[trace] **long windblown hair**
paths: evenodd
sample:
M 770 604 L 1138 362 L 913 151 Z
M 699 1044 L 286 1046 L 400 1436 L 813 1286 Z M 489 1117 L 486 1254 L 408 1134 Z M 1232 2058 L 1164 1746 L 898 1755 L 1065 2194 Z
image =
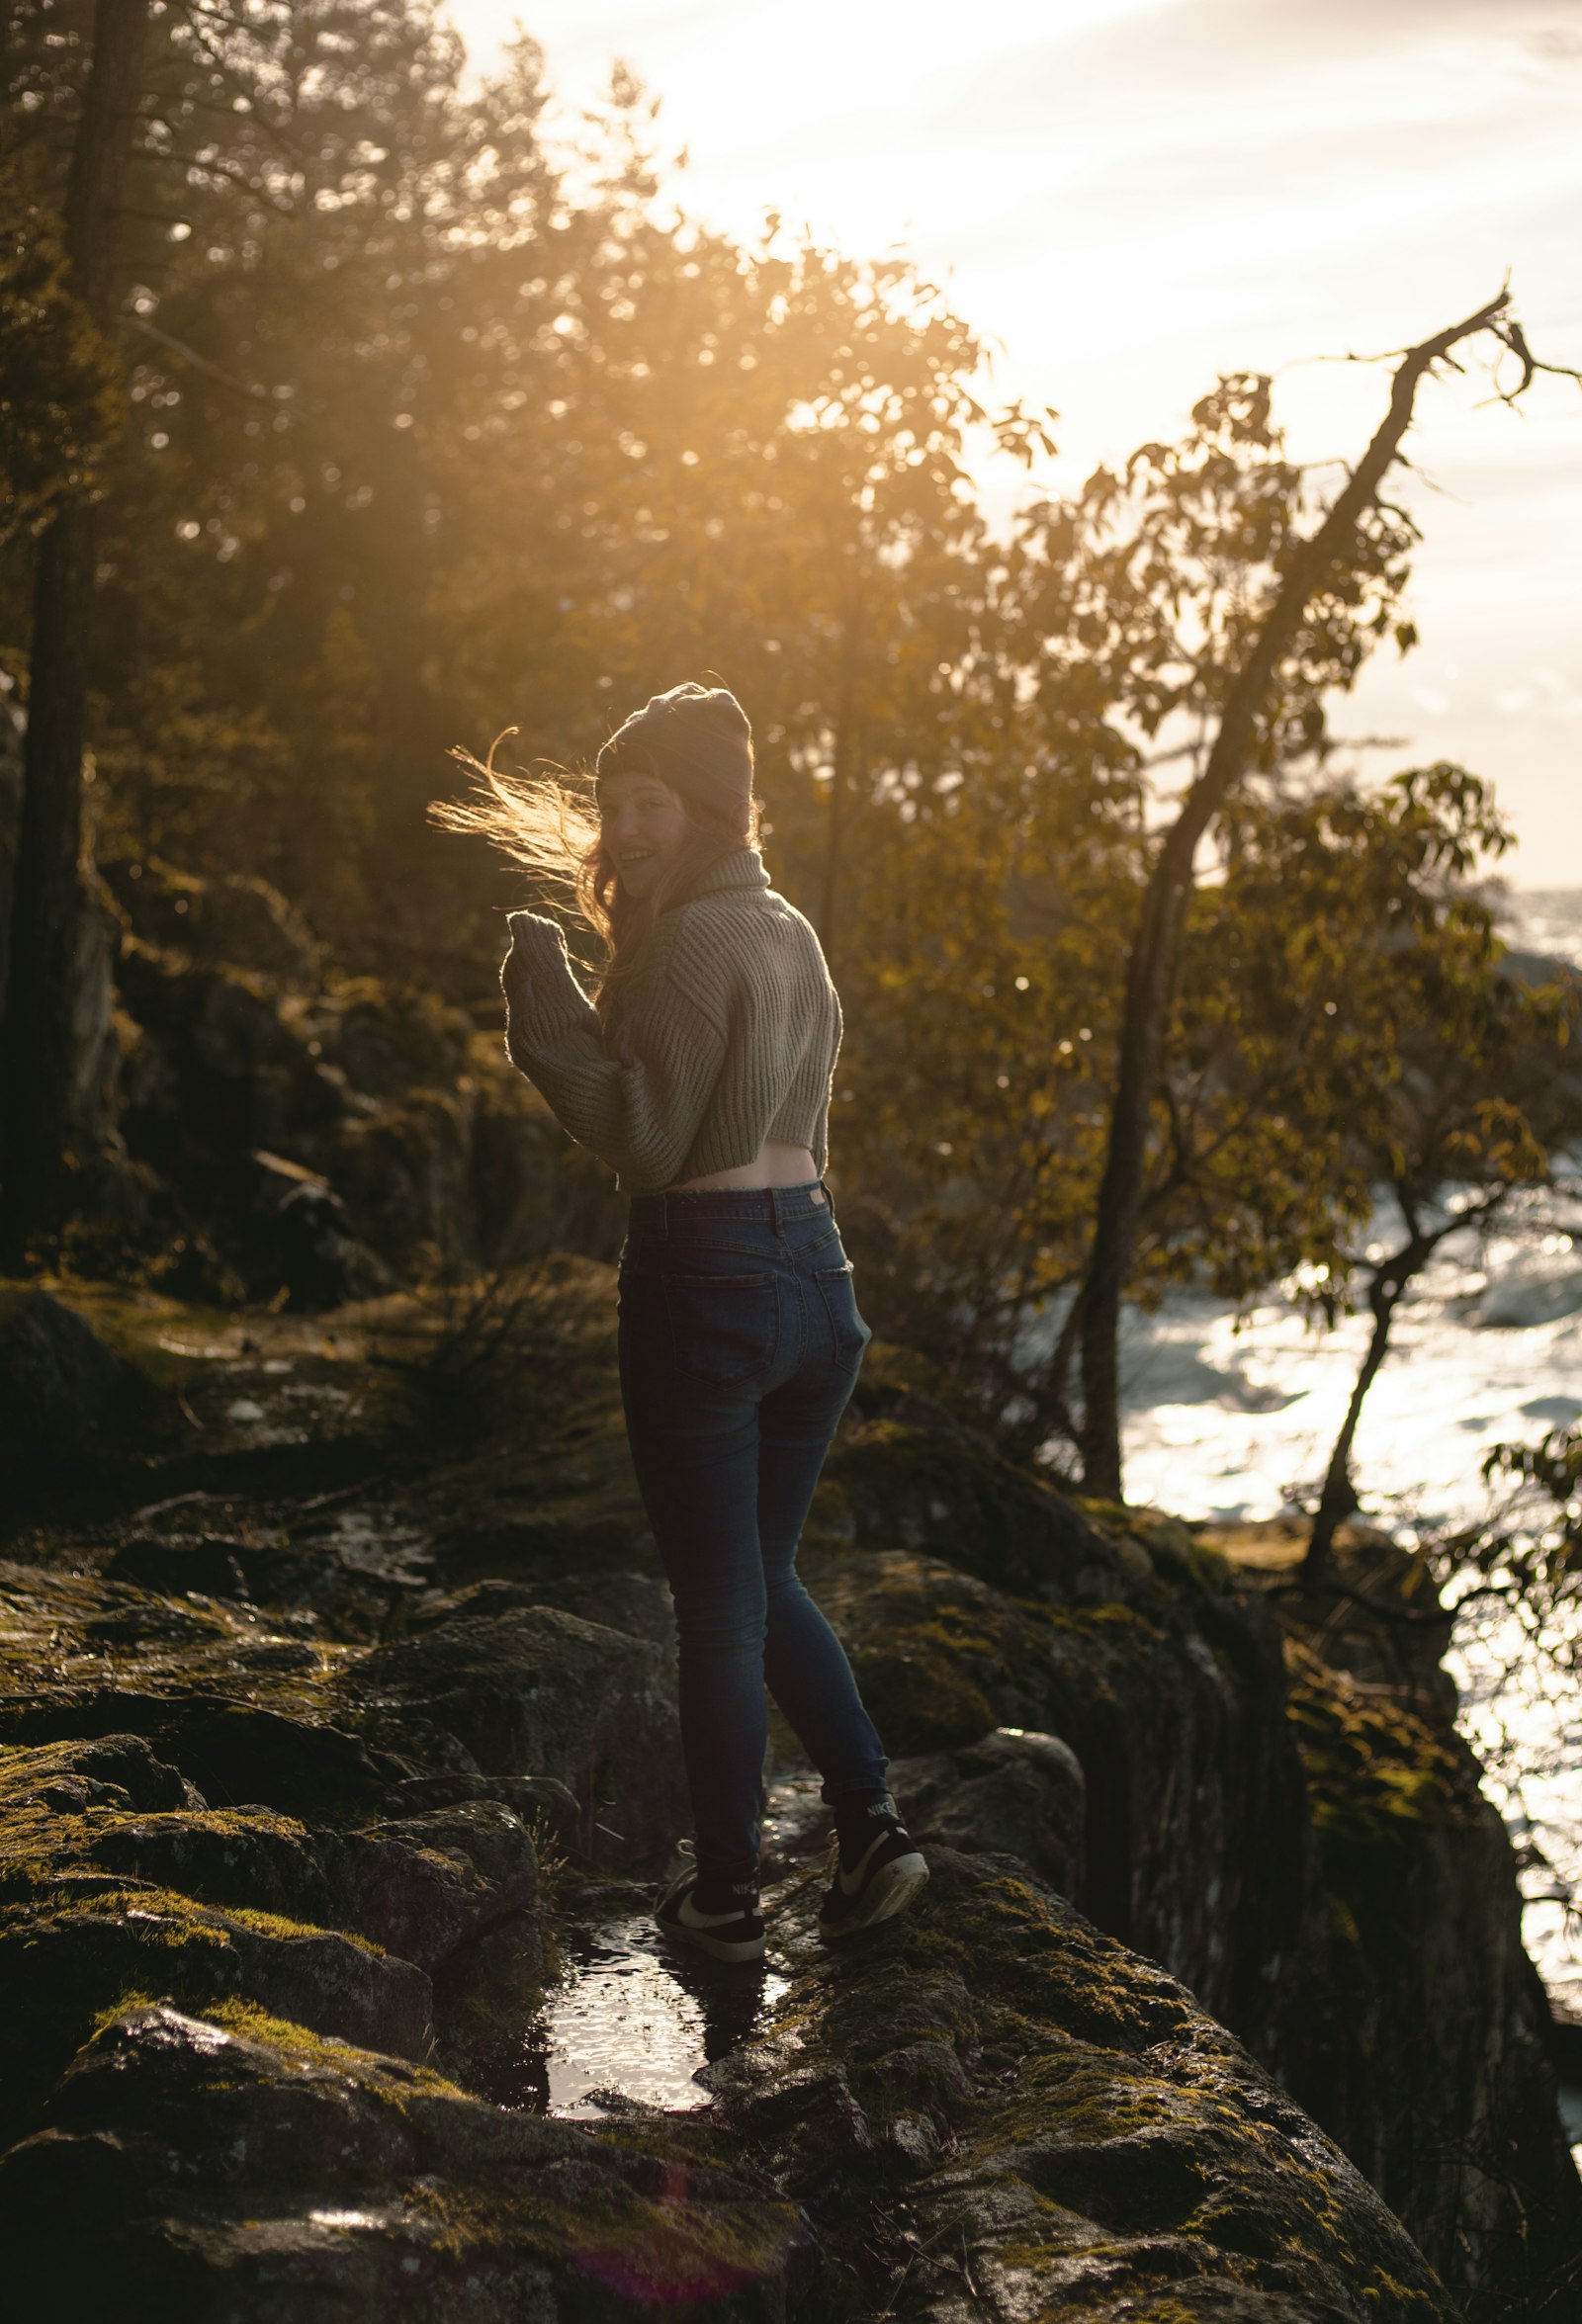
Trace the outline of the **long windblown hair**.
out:
M 624 894 L 613 855 L 604 841 L 593 774 L 547 765 L 540 776 L 501 771 L 494 762 L 501 743 L 519 731 L 513 726 L 498 735 L 483 761 L 461 745 L 449 752 L 473 777 L 470 796 L 432 803 L 429 819 L 444 829 L 483 836 L 534 880 L 533 904 L 571 921 L 572 953 L 579 925 L 593 931 L 601 956 L 579 963 L 596 977 L 592 1002 L 606 1028 L 618 1015 L 622 986 L 643 966 L 653 928 L 665 908 L 685 901 L 699 877 L 725 854 L 759 842 L 762 811 L 755 796 L 742 806 L 714 805 L 680 791 L 687 827 L 649 895 L 638 901 Z M 646 771 L 664 783 L 663 769 L 649 753 L 625 747 L 619 771 Z

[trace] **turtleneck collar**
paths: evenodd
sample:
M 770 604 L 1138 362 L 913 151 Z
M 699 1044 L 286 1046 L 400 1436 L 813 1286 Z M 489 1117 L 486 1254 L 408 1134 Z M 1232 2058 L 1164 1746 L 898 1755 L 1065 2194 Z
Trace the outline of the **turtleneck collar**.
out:
M 758 849 L 751 846 L 744 846 L 725 855 L 698 877 L 691 890 L 693 897 L 729 889 L 768 889 L 770 882 Z

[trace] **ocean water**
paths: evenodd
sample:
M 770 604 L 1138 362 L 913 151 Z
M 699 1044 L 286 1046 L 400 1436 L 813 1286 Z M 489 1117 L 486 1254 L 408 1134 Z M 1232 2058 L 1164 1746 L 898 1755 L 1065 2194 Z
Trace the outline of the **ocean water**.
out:
M 1479 1462 L 1496 1442 L 1537 1440 L 1546 1428 L 1582 1419 L 1582 1220 L 1575 1245 L 1562 1223 L 1526 1234 L 1503 1229 L 1486 1243 L 1443 1253 L 1396 1316 L 1390 1352 L 1364 1406 L 1354 1469 L 1366 1513 L 1404 1533 L 1471 1521 L 1489 1505 Z M 1371 1324 L 1365 1315 L 1315 1331 L 1277 1291 L 1240 1318 L 1215 1301 L 1184 1291 L 1151 1316 L 1128 1314 L 1122 1339 L 1127 1496 L 1197 1519 L 1273 1517 L 1321 1479 Z M 1486 1778 L 1521 1851 L 1542 1853 L 1524 1870 L 1526 1938 L 1553 1994 L 1582 2017 L 1582 1927 L 1554 1895 L 1563 1886 L 1582 1897 L 1582 1708 L 1575 1688 L 1530 1655 L 1511 1622 L 1469 1622 L 1452 1655 L 1466 1732 L 1490 1763 L 1508 1736 L 1505 1764 Z M 1582 966 L 1582 888 L 1516 894 L 1501 916 L 1509 943 Z M 1400 1223 L 1383 1210 L 1372 1232 L 1385 1245 Z M 1524 1208 L 1531 1229 L 1555 1206 L 1532 1199 Z

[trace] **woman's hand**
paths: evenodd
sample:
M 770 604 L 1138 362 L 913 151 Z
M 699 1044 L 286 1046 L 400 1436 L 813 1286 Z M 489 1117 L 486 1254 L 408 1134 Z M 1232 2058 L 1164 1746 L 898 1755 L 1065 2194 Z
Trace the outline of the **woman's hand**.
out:
M 559 1019 L 586 1011 L 586 997 L 571 969 L 564 930 L 556 920 L 528 910 L 516 910 L 507 915 L 511 943 L 501 967 L 500 980 L 506 1003 L 508 1052 L 516 1058 L 518 1025 L 532 1023 L 546 1013 Z
M 517 909 L 508 914 L 507 923 L 514 944 L 518 940 L 528 943 L 538 940 L 534 932 L 544 931 L 553 939 L 562 936 L 560 924 L 551 917 L 524 909 Z
M 558 921 L 522 908 L 509 913 L 507 923 L 511 943 L 501 970 L 501 982 L 508 987 L 512 980 L 533 977 L 535 973 L 547 970 L 553 974 L 563 971 L 569 961 L 564 933 Z

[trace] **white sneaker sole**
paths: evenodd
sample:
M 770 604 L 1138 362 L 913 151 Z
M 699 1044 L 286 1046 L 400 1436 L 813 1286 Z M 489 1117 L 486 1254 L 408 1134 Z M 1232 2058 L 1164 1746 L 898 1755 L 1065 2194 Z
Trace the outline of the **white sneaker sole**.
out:
M 859 1910 L 851 1918 L 831 1926 L 821 1923 L 821 1933 L 829 1941 L 837 1941 L 895 1916 L 909 1908 L 928 1879 L 927 1864 L 921 1853 L 914 1852 L 898 1857 L 875 1874 Z

